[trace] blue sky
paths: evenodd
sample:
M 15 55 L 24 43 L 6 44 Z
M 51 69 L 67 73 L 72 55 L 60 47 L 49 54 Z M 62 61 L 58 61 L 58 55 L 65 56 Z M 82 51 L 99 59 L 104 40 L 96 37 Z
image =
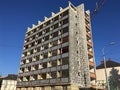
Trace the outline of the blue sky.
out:
M 67 7 L 68 3 L 68 0 L 4 0 L 0 0 L 0 74 L 4 75 L 11 74 L 9 73 L 17 74 L 18 72 L 20 61 L 25 34 L 27 27 L 31 27 L 33 23 L 34 24 L 37 24 L 38 19 L 39 20 L 43 21 L 44 17 L 45 16 L 50 17 L 52 11 L 56 13 L 57 11 L 58 13 L 59 9 L 60 6 L 64 8 Z M 101 51 L 104 46 L 107 46 L 105 47 L 106 59 L 111 58 L 116 61 L 120 62 L 120 15 L 120 1 L 118 0 L 107 0 L 107 1 L 103 7 L 101 9 L 96 16 L 92 21 L 92 27 L 94 44 L 95 56 L 97 66 L 100 62 L 102 58 L 102 53 Z M 86 4 L 85 5 L 85 10 L 89 9 L 92 11 L 94 10 L 95 6 L 95 1 L 97 0 L 69 0 L 70 1 L 76 6 L 82 3 Z M 116 45 L 112 46 L 107 45 L 112 41 L 116 42 Z M 101 1 L 103 0 L 99 0 L 97 1 Z

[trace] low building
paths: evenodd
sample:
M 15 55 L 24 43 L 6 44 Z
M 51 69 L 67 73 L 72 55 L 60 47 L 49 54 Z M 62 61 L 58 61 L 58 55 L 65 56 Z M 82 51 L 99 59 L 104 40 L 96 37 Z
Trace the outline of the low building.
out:
M 120 90 L 120 63 L 114 61 L 110 59 L 107 61 L 106 62 L 106 68 L 108 80 L 110 88 L 113 88 L 113 90 Z M 104 61 L 101 61 L 101 64 L 96 67 L 96 71 L 97 83 L 98 88 L 105 88 L 106 86 L 106 78 L 104 65 Z
M 17 79 L 17 75 L 11 74 L 7 75 L 9 76 L 1 76 L 0 79 L 0 90 L 16 90 Z

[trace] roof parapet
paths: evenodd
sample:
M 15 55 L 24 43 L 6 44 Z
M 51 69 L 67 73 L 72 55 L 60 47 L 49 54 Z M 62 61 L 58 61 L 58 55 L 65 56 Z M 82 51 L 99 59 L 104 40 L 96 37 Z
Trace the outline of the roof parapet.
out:
M 37 26 L 33 24 L 32 23 L 32 28 L 35 28 Z
M 56 14 L 53 12 L 51 12 L 52 16 L 54 16 Z
M 69 1 L 68 0 L 69 7 L 70 7 L 76 11 L 76 7 Z
M 86 14 L 90 14 L 90 10 L 88 10 L 84 12 L 88 13 Z
M 45 21 L 48 20 L 48 19 L 45 15 L 44 18 Z
M 27 31 L 30 31 L 32 29 L 29 27 L 28 26 Z
M 40 21 L 38 21 L 38 25 L 39 25 L 43 22 Z
M 60 7 L 60 11 L 64 10 L 62 9 L 64 8 Z

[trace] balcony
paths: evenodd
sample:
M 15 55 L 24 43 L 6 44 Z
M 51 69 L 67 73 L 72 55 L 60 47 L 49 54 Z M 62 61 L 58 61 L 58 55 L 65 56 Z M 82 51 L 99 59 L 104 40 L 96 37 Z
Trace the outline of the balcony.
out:
M 93 52 L 89 51 L 88 50 L 88 55 L 93 56 Z
M 91 48 L 92 46 L 92 42 L 87 41 L 87 46 L 88 44 Z
M 90 72 L 90 75 L 91 79 L 95 79 L 96 77 L 95 73 Z
M 94 67 L 94 62 L 90 61 L 89 60 L 89 65 L 91 68 Z
M 86 31 L 86 35 L 91 38 L 91 34 L 87 32 Z
M 90 30 L 90 26 L 88 25 L 86 25 L 86 28 Z
M 87 22 L 91 22 L 90 21 L 89 17 L 86 17 L 85 15 L 85 19 Z

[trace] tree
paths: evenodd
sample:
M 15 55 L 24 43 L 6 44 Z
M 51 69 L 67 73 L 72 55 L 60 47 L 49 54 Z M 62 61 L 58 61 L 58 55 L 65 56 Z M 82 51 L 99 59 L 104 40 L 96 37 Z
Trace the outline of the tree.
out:
M 120 75 L 118 74 L 119 70 L 114 68 L 112 68 L 110 72 L 109 81 L 110 89 L 113 90 L 120 90 Z

